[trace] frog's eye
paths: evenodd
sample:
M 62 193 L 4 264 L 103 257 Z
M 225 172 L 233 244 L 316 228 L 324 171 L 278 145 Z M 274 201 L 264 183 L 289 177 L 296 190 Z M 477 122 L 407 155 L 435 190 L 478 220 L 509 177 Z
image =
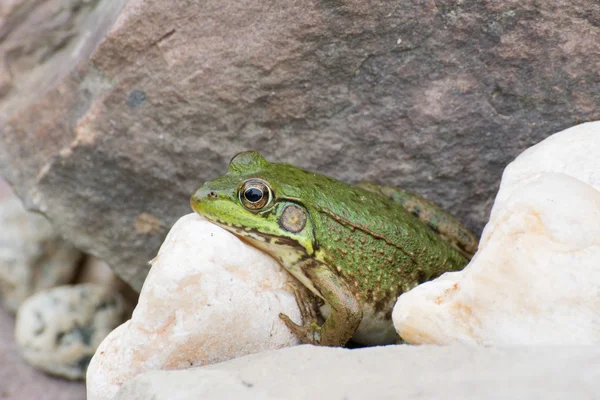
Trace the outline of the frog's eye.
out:
M 241 188 L 239 193 L 241 202 L 248 210 L 255 211 L 260 210 L 270 203 L 272 197 L 272 193 L 268 185 L 266 185 L 263 181 L 257 180 L 249 180 L 244 183 Z

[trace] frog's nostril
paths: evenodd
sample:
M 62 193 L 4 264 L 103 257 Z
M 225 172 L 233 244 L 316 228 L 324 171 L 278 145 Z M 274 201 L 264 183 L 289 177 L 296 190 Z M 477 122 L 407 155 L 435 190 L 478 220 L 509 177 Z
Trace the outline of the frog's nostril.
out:
M 207 201 L 215 200 L 219 198 L 219 196 L 217 192 L 208 188 L 202 187 L 200 187 L 194 194 L 192 197 L 192 201 L 196 203 L 201 203 Z M 2 0 L 0 0 L 1 3 Z

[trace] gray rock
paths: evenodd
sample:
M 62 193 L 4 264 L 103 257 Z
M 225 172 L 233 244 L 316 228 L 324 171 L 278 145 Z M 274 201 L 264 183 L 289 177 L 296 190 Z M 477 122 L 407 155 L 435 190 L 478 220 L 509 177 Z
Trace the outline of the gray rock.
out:
M 519 347 L 511 348 L 411 346 L 389 346 L 354 350 L 300 346 L 245 357 L 216 365 L 180 371 L 157 371 L 147 372 L 126 382 L 116 398 L 124 400 L 149 399 L 201 399 L 205 400 L 228 399 L 422 399 L 586 399 L 593 398 L 600 389 L 600 347 Z
M 69 243 L 62 239 L 42 215 L 27 212 L 19 199 L 12 195 L 0 199 L 0 299 L 5 307 L 14 313 L 22 302 L 29 296 L 41 290 L 71 282 L 77 272 L 83 254 Z
M 18 310 L 15 329 L 15 339 L 25 360 L 42 371 L 70 379 L 84 379 L 89 362 L 101 341 L 115 328 L 125 320 L 129 314 L 129 308 L 121 295 L 109 287 L 93 284 L 81 284 L 70 286 L 62 286 L 41 292 L 29 298 Z
M 20 0 L 30 7 L 7 13 L 0 31 L 0 53 L 8 55 L 0 72 L 0 168 L 31 208 L 43 210 L 60 228 L 61 232 L 80 247 L 105 260 L 126 280 L 139 289 L 148 269 L 146 262 L 153 257 L 172 223 L 189 211 L 188 197 L 202 182 L 224 172 L 229 158 L 239 150 L 258 149 L 270 160 L 286 161 L 349 181 L 369 179 L 414 190 L 443 205 L 477 231 L 485 221 L 504 166 L 521 151 L 549 135 L 577 123 L 600 118 L 600 5 L 587 0 L 549 0 L 542 2 L 390 1 L 230 1 L 216 0 L 177 2 L 49 0 L 42 6 L 33 1 Z

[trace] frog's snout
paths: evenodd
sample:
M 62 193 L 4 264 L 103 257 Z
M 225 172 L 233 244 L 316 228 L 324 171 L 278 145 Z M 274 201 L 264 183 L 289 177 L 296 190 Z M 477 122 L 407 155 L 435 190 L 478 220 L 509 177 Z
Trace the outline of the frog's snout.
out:
M 190 200 L 190 204 L 193 210 L 197 210 L 199 204 L 208 201 L 215 200 L 219 198 L 219 194 L 215 190 L 210 188 L 205 185 L 203 185 L 193 194 Z
M 192 197 L 193 202 L 194 201 L 199 201 L 217 199 L 219 198 L 218 192 L 211 188 L 206 185 L 204 185 L 197 189 L 197 190 Z

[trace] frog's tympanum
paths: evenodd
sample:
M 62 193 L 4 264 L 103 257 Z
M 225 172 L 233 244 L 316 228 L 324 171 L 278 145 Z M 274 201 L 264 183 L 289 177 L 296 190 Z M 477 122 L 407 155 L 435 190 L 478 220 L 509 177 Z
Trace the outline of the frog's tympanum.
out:
M 477 239 L 453 217 L 431 202 L 405 190 L 368 183 L 355 186 L 287 164 L 267 162 L 258 152 L 247 151 L 236 155 L 231 161 L 226 175 L 204 184 L 192 197 L 191 206 L 196 212 L 274 257 L 322 302 L 321 313 L 326 320 L 319 326 L 311 306 L 311 296 L 296 294 L 303 317 L 302 325 L 298 325 L 285 315 L 279 315 L 289 328 L 307 343 L 335 346 L 344 345 L 351 338 L 361 344 L 378 344 L 393 343 L 397 336 L 391 323 L 391 312 L 396 299 L 402 293 L 445 272 L 462 269 L 477 248 Z

